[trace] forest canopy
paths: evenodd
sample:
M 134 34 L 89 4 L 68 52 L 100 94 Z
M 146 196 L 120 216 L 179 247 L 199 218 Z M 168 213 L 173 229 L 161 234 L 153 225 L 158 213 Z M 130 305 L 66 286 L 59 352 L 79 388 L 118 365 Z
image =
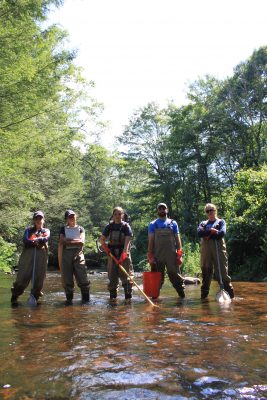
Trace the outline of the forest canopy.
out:
M 64 221 L 64 211 L 68 208 L 74 209 L 86 231 L 86 256 L 89 261 L 98 257 L 95 242 L 109 219 L 114 206 L 120 205 L 130 214 L 134 233 L 133 258 L 136 270 L 146 269 L 147 224 L 156 217 L 156 204 L 162 200 L 168 204 L 170 216 L 178 221 L 185 253 L 184 272 L 194 274 L 199 272 L 199 247 L 196 231 L 199 222 L 205 218 L 203 211 L 204 204 L 211 201 L 217 205 L 220 217 L 226 218 L 228 233 L 227 237 L 231 274 L 241 279 L 261 279 L 266 276 L 267 254 L 267 172 L 266 168 L 267 110 L 267 45 L 256 50 L 249 58 L 235 67 L 232 75 L 223 81 L 207 75 L 188 86 L 188 103 L 179 107 L 172 103 L 163 109 L 153 102 L 139 109 L 131 116 L 122 135 L 117 138 L 117 151 L 109 151 L 92 139 L 88 145 L 88 137 L 93 138 L 98 127 L 102 126 L 100 105 L 91 95 L 92 82 L 86 82 L 80 69 L 74 64 L 76 51 L 68 50 L 65 44 L 67 33 L 57 26 L 44 24 L 50 7 L 61 5 L 60 1 L 29 0 L 19 1 L 3 0 L 0 5 L 0 73 L 1 77 L 0 92 L 0 169 L 0 269 L 8 271 L 16 264 L 16 258 L 21 249 L 23 231 L 31 222 L 32 212 L 38 208 L 45 212 L 46 224 L 51 230 L 50 263 L 57 265 L 56 250 L 59 230 Z M 91 131 L 87 126 L 95 126 Z

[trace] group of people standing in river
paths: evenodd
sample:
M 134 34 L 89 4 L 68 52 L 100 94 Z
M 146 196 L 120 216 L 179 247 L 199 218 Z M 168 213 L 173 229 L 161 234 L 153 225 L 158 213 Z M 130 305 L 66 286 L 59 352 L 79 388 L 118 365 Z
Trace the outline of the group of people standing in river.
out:
M 157 208 L 157 218 L 148 224 L 148 246 L 147 257 L 151 270 L 161 272 L 161 287 L 163 283 L 166 270 L 171 283 L 181 298 L 185 297 L 185 290 L 184 280 L 181 274 L 181 267 L 183 260 L 182 245 L 178 225 L 175 220 L 168 218 L 168 206 L 164 203 L 158 203 Z M 11 299 L 12 306 L 18 304 L 18 299 L 32 280 L 31 294 L 37 301 L 43 295 L 42 290 L 46 273 L 48 258 L 48 243 L 50 236 L 50 230 L 44 227 L 44 214 L 41 210 L 33 213 L 33 225 L 25 230 L 23 238 L 23 249 L 19 261 L 17 277 L 11 289 L 12 294 Z M 62 282 L 66 297 L 66 305 L 72 305 L 75 284 L 74 277 L 81 292 L 81 303 L 88 303 L 90 299 L 90 282 L 87 276 L 87 271 L 83 249 L 85 238 L 85 231 L 83 227 L 77 224 L 77 214 L 70 209 L 65 212 L 65 225 L 60 229 L 58 251 L 58 259 Z M 220 275 L 224 286 L 230 297 L 234 298 L 234 291 L 228 271 L 228 260 L 224 237 L 226 232 L 226 225 L 224 220 L 217 217 L 217 208 L 213 203 L 207 203 L 204 208 L 208 218 L 200 223 L 197 230 L 198 235 L 201 239 L 201 266 L 202 274 L 201 299 L 207 298 L 213 274 L 219 282 Z M 133 278 L 134 273 L 130 250 L 130 245 L 133 235 L 131 227 L 125 219 L 125 213 L 121 207 L 114 207 L 110 223 L 106 225 L 99 240 L 104 249 L 108 245 L 109 251 L 114 257 L 108 256 L 107 266 L 109 283 L 108 288 L 111 300 L 117 299 L 120 278 L 123 287 L 126 300 L 130 300 L 132 296 L 132 282 L 128 275 Z M 117 264 L 121 264 L 127 273 L 127 275 L 120 269 Z M 118 262 L 113 261 L 115 257 Z

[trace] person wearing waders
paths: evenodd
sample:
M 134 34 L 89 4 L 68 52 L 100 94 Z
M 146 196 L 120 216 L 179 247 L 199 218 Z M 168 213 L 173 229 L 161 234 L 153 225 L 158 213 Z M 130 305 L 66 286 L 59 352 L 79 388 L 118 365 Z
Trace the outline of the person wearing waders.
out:
M 124 218 L 124 210 L 120 207 L 115 207 L 113 210 L 111 222 L 105 227 L 99 240 L 102 246 L 108 242 L 108 246 L 110 251 L 124 268 L 131 277 L 133 274 L 133 267 L 130 252 L 130 242 L 133 235 L 132 230 L 129 224 L 123 220 Z M 125 295 L 125 299 L 128 300 L 132 298 L 132 283 L 129 282 L 128 278 L 111 257 L 108 257 L 108 263 L 107 265 L 109 282 L 108 287 L 110 294 L 110 300 L 117 299 L 117 295 L 119 286 L 119 278 L 121 280 Z
M 43 295 L 42 290 L 46 274 L 48 258 L 48 241 L 50 237 L 50 230 L 44 227 L 44 213 L 41 211 L 37 211 L 33 213 L 33 225 L 25 229 L 23 237 L 23 249 L 19 259 L 17 276 L 12 288 L 11 289 L 12 294 L 11 301 L 12 305 L 16 305 L 19 296 L 21 295 L 32 279 L 31 295 L 37 300 Z
M 65 291 L 66 299 L 65 305 L 71 305 L 72 303 L 74 291 L 74 276 L 81 293 L 82 304 L 88 303 L 90 299 L 89 290 L 90 283 L 88 279 L 87 274 L 84 254 L 83 252 L 83 248 L 85 240 L 85 231 L 83 227 L 78 225 L 76 213 L 72 210 L 67 210 L 65 213 L 65 218 L 66 224 L 60 229 L 60 233 L 58 249 L 58 256 L 59 266 L 61 273 L 63 286 Z
M 180 266 L 182 263 L 182 248 L 178 225 L 176 221 L 168 218 L 168 206 L 164 203 L 158 203 L 157 210 L 158 218 L 151 222 L 150 223 L 148 229 L 148 254 L 147 252 L 148 261 L 151 267 L 151 271 L 157 271 L 162 273 L 161 287 L 164 281 L 165 267 L 166 267 L 169 279 L 178 294 L 181 298 L 185 298 L 184 286 L 184 280 L 181 275 Z
M 197 230 L 198 235 L 201 239 L 201 265 L 202 275 L 201 298 L 204 299 L 208 297 L 210 286 L 214 271 L 218 283 L 220 283 L 218 268 L 220 268 L 222 279 L 224 286 L 224 290 L 227 291 L 230 297 L 234 299 L 234 290 L 232 285 L 230 276 L 228 274 L 228 259 L 224 237 L 226 233 L 226 225 L 225 220 L 217 218 L 217 209 L 215 205 L 211 203 L 207 203 L 204 208 L 204 210 L 207 215 L 208 219 L 200 223 Z M 217 247 L 215 242 L 215 241 L 217 242 Z

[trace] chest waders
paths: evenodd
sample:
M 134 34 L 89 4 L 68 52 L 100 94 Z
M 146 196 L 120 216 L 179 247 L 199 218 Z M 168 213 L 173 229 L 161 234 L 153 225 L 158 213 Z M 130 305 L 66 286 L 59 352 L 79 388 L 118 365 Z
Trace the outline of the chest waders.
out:
M 121 281 L 124 289 L 125 295 L 125 299 L 132 299 L 132 283 L 128 279 L 126 275 L 120 270 L 118 266 L 111 257 L 108 257 L 108 266 L 107 264 L 109 281 L 108 289 L 110 292 L 110 299 L 116 299 L 119 286 L 119 278 Z M 109 236 L 109 244 L 108 246 L 113 256 L 118 260 L 122 254 L 126 237 L 123 231 L 122 232 L 123 224 L 119 230 L 112 230 L 112 226 Z M 122 265 L 129 275 L 133 275 L 133 269 L 130 252 L 129 252 L 127 258 L 123 261 Z
M 162 272 L 162 283 L 163 285 L 165 268 L 166 266 L 168 276 L 173 286 L 176 290 L 180 297 L 185 297 L 184 292 L 184 281 L 182 277 L 180 272 L 180 268 L 176 264 L 176 246 L 175 237 L 173 232 L 170 226 L 166 228 L 155 228 L 154 245 L 154 256 L 156 261 L 156 265 L 157 271 Z
M 204 299 L 208 296 L 209 292 L 210 285 L 213 277 L 213 273 L 215 273 L 215 277 L 220 285 L 219 266 L 220 268 L 221 278 L 225 289 L 232 299 L 234 297 L 234 293 L 232 285 L 230 276 L 228 274 L 228 259 L 225 242 L 224 238 L 218 239 L 207 239 L 203 238 L 201 242 L 201 261 L 202 279 L 201 294 L 201 298 Z M 216 246 L 214 242 L 214 241 L 216 241 Z
M 82 246 L 74 246 L 68 245 L 63 249 L 62 256 L 62 266 L 61 273 L 63 285 L 65 291 L 66 299 L 66 304 L 68 305 L 72 303 L 74 292 L 74 277 L 79 288 L 81 292 L 81 297 L 82 303 L 88 303 L 90 299 L 89 288 L 90 290 L 90 281 L 88 280 L 85 259 Z M 65 227 L 65 237 L 67 237 L 67 232 L 66 234 L 67 227 Z M 76 228 L 80 230 L 79 226 Z
M 29 284 L 32 278 L 32 284 L 31 293 L 34 297 L 36 301 L 42 296 L 42 290 L 46 274 L 47 265 L 48 259 L 48 248 L 47 244 L 37 247 L 24 247 L 19 259 L 17 276 L 12 288 L 11 287 L 12 296 L 11 303 L 16 302 L 17 298 L 23 293 L 25 289 Z

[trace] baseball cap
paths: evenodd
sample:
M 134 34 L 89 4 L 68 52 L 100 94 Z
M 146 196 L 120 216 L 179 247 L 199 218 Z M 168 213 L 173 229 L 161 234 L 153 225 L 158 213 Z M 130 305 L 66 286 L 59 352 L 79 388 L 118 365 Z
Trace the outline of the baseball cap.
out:
M 66 210 L 65 214 L 65 218 L 67 218 L 72 215 L 76 215 L 76 213 L 72 210 L 68 209 L 70 210 Z
M 161 207 L 163 207 L 167 209 L 168 208 L 166 204 L 164 203 L 160 203 L 157 205 L 157 209 Z
M 44 218 L 44 213 L 43 212 L 39 210 L 40 211 L 35 211 L 33 214 L 33 218 L 37 218 L 38 216 L 42 216 L 40 217 Z

